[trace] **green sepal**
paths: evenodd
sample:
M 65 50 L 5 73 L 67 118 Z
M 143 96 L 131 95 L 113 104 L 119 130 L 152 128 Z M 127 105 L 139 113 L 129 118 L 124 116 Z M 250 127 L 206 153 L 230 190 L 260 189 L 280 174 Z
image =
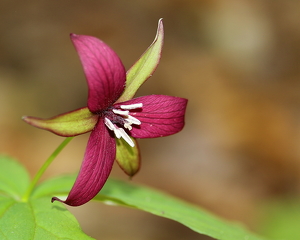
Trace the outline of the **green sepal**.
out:
M 66 113 L 47 119 L 35 118 L 37 117 L 24 116 L 22 119 L 26 122 L 31 125 L 54 133 L 60 136 L 70 137 L 82 134 L 91 131 L 94 127 L 98 120 L 98 115 L 91 113 L 87 107 L 85 107 Z
M 151 77 L 156 68 L 160 61 L 163 44 L 164 34 L 163 23 L 161 18 L 158 23 L 158 27 L 155 39 L 152 43 L 133 66 L 127 71 L 126 82 L 126 87 L 123 93 L 117 102 L 121 102 L 126 101 L 132 99 L 135 94 L 139 88 L 147 79 Z
M 127 142 L 126 142 L 122 139 L 123 138 L 119 139 L 116 138 L 116 160 L 119 165 L 124 172 L 131 177 L 133 176 L 139 171 L 140 167 L 140 157 L 139 148 L 137 142 L 134 138 L 131 138 L 133 141 L 135 145 L 134 147 L 129 146 Z

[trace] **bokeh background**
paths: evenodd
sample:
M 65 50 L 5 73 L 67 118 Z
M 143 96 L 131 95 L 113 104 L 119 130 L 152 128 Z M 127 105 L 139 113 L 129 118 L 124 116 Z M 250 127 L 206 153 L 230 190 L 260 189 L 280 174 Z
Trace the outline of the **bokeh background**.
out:
M 165 138 L 140 140 L 143 161 L 141 170 L 132 181 L 160 189 L 200 206 L 228 220 L 240 222 L 253 231 L 269 236 L 283 234 L 297 240 L 300 211 L 298 204 L 300 195 L 300 67 L 300 1 L 242 0 L 151 0 L 146 1 L 134 0 L 125 1 L 115 0 L 47 0 L 34 1 L 0 0 L 0 151 L 15 157 L 25 165 L 33 175 L 62 140 L 60 137 L 25 124 L 21 119 L 22 115 L 49 117 L 84 106 L 87 98 L 87 87 L 78 57 L 69 39 L 69 33 L 92 35 L 102 39 L 118 53 L 127 69 L 131 66 L 151 43 L 155 35 L 158 18 L 164 18 L 165 34 L 165 44 L 160 65 L 152 78 L 139 90 L 138 95 L 153 94 L 165 94 L 189 98 L 185 129 L 176 135 Z M 97 239 L 128 239 L 132 240 L 193 239 L 207 240 L 211 238 L 199 235 L 175 222 L 130 209 L 90 202 L 82 207 L 69 209 L 75 214 L 86 233 Z M 87 134 L 74 139 L 46 172 L 45 177 L 78 171 L 88 138 Z M 129 181 L 116 164 L 111 176 Z

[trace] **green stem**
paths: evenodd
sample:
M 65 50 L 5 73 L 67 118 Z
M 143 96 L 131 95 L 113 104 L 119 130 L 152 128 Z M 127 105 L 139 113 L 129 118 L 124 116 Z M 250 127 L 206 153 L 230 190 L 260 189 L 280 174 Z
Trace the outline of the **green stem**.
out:
M 26 192 L 22 198 L 22 201 L 27 202 L 34 188 L 41 177 L 47 169 L 52 162 L 57 156 L 64 148 L 73 138 L 74 137 L 67 137 L 55 150 L 49 157 L 42 166 L 36 174 L 33 179 L 31 183 Z

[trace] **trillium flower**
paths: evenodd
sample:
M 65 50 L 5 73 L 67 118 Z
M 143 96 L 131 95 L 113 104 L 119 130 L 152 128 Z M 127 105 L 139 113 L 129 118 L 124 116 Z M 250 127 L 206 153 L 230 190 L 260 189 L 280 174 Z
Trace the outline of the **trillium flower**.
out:
M 71 206 L 79 206 L 91 200 L 101 189 L 105 183 L 111 171 L 115 158 L 126 174 L 132 176 L 139 170 L 139 153 L 137 143 L 134 138 L 153 138 L 171 135 L 180 131 L 184 125 L 184 118 L 187 100 L 182 98 L 162 95 L 152 95 L 133 98 L 134 94 L 142 84 L 151 76 L 158 64 L 163 43 L 163 25 L 160 19 L 155 40 L 137 62 L 127 72 L 117 54 L 107 45 L 96 37 L 71 34 L 71 39 L 82 63 L 88 86 L 88 98 L 87 107 L 82 108 L 47 119 L 26 116 L 22 118 L 28 123 L 36 127 L 48 130 L 60 136 L 71 137 L 91 131 L 83 161 L 79 174 L 66 200 L 62 200 L 56 197 L 52 198 L 52 201 L 58 200 Z

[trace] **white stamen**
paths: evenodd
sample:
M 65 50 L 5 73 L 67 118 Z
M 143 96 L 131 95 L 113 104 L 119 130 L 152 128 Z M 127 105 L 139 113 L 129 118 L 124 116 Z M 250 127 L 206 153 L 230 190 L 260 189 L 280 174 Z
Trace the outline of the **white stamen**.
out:
M 135 103 L 137 104 L 124 105 L 120 105 L 120 108 L 126 110 L 130 110 L 134 109 L 141 108 L 143 107 L 143 103 Z
M 107 118 L 105 116 L 104 121 L 105 125 L 111 130 L 113 131 L 115 128 L 114 124 Z
M 122 134 L 120 130 L 123 128 L 119 128 L 115 127 L 113 131 L 114 131 L 115 136 L 119 139 L 122 137 Z
M 119 128 L 120 133 L 123 139 L 132 147 L 136 146 L 135 145 L 131 138 L 129 136 L 123 128 Z
M 125 124 L 127 124 L 132 125 L 132 121 L 130 119 L 126 118 L 124 118 Z
M 132 124 L 139 125 L 141 125 L 141 121 L 134 117 L 130 115 L 130 110 L 144 107 L 142 103 L 135 103 L 137 104 L 123 105 L 119 105 L 122 110 L 116 109 L 111 109 L 114 114 L 122 115 L 121 116 L 123 120 L 119 119 L 119 117 L 114 120 L 115 121 L 119 124 L 123 124 L 124 128 L 120 128 L 115 124 L 108 118 L 105 117 L 104 120 L 105 125 L 112 131 L 113 131 L 116 138 L 120 139 L 121 137 L 132 147 L 136 146 L 134 142 L 124 129 L 125 128 L 129 130 L 129 131 L 132 130 Z
M 124 111 L 115 109 L 111 110 L 116 114 L 127 116 L 129 113 L 129 111 Z
M 104 121 L 105 125 L 112 131 L 113 131 L 116 137 L 116 138 L 120 139 L 121 137 L 132 147 L 136 146 L 135 145 L 133 141 L 126 132 L 123 128 L 119 128 L 115 125 L 107 118 L 105 116 Z M 130 130 L 133 128 L 127 123 L 125 123 L 124 126 Z
M 128 120 L 129 123 L 137 125 L 141 125 L 140 119 L 139 121 L 137 118 L 136 118 L 129 115 L 128 115 L 127 119 L 124 120 Z

